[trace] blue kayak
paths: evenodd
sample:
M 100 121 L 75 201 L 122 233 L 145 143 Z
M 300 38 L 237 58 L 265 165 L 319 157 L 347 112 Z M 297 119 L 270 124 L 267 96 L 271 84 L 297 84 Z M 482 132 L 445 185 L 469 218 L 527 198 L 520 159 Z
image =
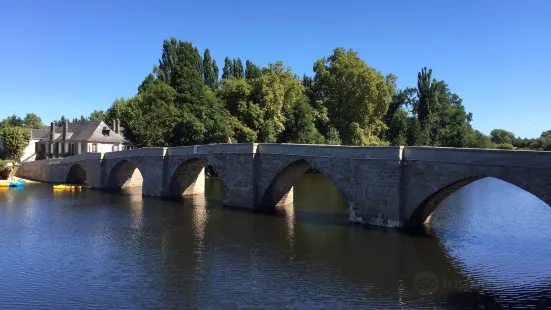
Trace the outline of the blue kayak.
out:
M 20 187 L 24 186 L 25 182 L 24 181 L 20 181 L 16 182 L 17 181 L 12 181 L 9 183 L 9 187 Z

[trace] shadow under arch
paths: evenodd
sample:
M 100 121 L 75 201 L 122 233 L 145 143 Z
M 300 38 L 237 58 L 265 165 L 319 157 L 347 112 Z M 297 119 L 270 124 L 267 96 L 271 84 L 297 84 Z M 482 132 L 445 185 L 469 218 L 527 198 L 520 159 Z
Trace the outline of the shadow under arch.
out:
M 218 177 L 222 185 L 222 197 L 219 197 L 222 202 L 226 191 L 226 186 L 224 182 L 223 177 L 219 174 L 221 170 L 211 163 L 206 159 L 198 158 L 191 158 L 181 163 L 174 171 L 170 179 L 168 186 L 168 191 L 167 196 L 170 198 L 180 198 L 184 196 L 202 195 L 205 194 L 206 181 L 206 177 Z
M 531 194 L 538 199 L 543 201 L 542 199 L 533 193 L 517 185 L 507 181 L 501 178 L 487 175 L 478 175 L 476 176 L 468 177 L 452 183 L 445 186 L 423 200 L 421 204 L 416 207 L 406 223 L 405 227 L 419 227 L 430 222 L 433 213 L 441 204 L 445 200 L 454 193 L 460 190 L 466 186 L 477 181 L 488 178 L 499 180 Z
M 87 175 L 85 169 L 79 164 L 75 164 L 73 165 L 72 165 L 68 172 L 66 177 L 65 182 L 69 184 L 86 184 L 87 182 Z
M 327 179 L 342 197 L 351 213 L 350 204 L 350 200 L 346 192 L 341 189 L 329 171 L 315 165 L 304 159 L 298 159 L 288 164 L 283 168 L 276 172 L 269 185 L 262 195 L 260 206 L 262 210 L 267 210 L 276 206 L 284 206 L 293 203 L 293 187 L 297 182 L 301 176 L 311 169 L 317 171 Z
M 142 188 L 143 184 L 143 178 L 142 174 L 137 165 L 127 160 L 123 160 L 119 162 L 111 169 L 107 178 L 106 187 L 109 190 L 125 189 L 136 188 Z

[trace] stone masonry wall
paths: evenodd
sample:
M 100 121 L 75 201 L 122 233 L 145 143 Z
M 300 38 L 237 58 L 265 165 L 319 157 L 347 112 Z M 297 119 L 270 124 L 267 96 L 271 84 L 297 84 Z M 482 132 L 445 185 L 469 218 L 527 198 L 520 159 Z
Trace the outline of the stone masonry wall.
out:
M 165 195 L 171 195 L 171 186 L 175 173 L 184 165 L 189 165 L 194 162 L 200 162 L 202 166 L 207 163 L 211 164 L 219 175 L 224 187 L 223 202 L 225 205 L 252 209 L 255 203 L 254 198 L 254 176 L 255 168 L 252 144 L 236 145 L 227 144 L 225 145 L 212 145 L 193 147 L 181 147 L 168 149 L 165 164 L 165 173 L 164 181 Z M 196 182 L 201 178 L 201 174 L 193 174 L 197 175 Z M 190 183 L 192 179 L 188 179 L 183 183 Z M 197 186 L 201 186 L 198 182 Z
M 31 180 L 43 182 L 50 182 L 50 165 L 48 160 L 42 160 L 38 161 L 32 161 L 26 162 L 22 164 L 18 168 L 15 175 L 18 177 Z
M 86 173 L 86 183 L 98 188 L 108 188 L 111 177 L 119 178 L 133 170 L 130 185 L 143 183 L 142 194 L 154 196 L 168 196 L 176 194 L 198 194 L 204 192 L 204 165 L 209 162 L 218 173 L 224 185 L 223 204 L 245 208 L 261 208 L 266 201 L 274 204 L 293 202 L 292 187 L 297 178 L 311 165 L 328 178 L 341 193 L 350 206 L 350 220 L 354 222 L 391 227 L 400 226 L 406 223 L 420 224 L 448 195 L 468 184 L 484 177 L 494 177 L 510 183 L 535 195 L 551 205 L 551 152 L 535 152 L 414 147 L 363 147 L 277 144 L 216 144 L 209 145 L 167 148 L 151 148 L 105 153 L 88 153 L 61 159 L 44 160 L 24 163 L 17 169 L 16 176 L 44 182 L 65 182 L 71 168 L 80 165 Z M 134 170 L 141 172 L 143 179 L 134 178 Z M 128 183 L 116 181 L 114 186 L 123 186 Z
M 295 162 L 306 161 L 328 178 L 341 193 L 350 206 L 350 221 L 374 225 L 395 227 L 401 225 L 399 207 L 400 162 L 399 158 L 401 151 L 400 147 L 386 148 L 351 148 L 347 154 L 347 147 L 342 147 L 335 149 L 335 153 L 342 153 L 343 157 L 336 157 L 328 156 L 332 147 L 322 146 L 307 146 L 293 149 L 294 145 L 270 145 L 266 148 L 260 145 L 256 164 L 258 173 L 256 179 L 257 202 L 261 203 L 273 182 L 280 182 L 288 184 L 293 182 L 278 179 L 278 175 L 283 178 L 295 174 L 291 173 L 280 173 Z
M 438 204 L 454 192 L 475 181 L 485 177 L 493 177 L 514 185 L 531 193 L 545 202 L 551 205 L 551 152 L 500 151 L 439 148 L 412 148 L 405 150 L 402 175 L 401 207 L 402 221 L 414 225 L 422 224 Z

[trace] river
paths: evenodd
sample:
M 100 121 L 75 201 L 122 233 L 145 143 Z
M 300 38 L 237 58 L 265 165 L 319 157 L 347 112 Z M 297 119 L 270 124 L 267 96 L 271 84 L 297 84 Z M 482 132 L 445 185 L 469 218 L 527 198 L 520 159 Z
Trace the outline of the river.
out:
M 349 225 L 347 205 L 340 194 L 323 175 L 305 174 L 295 186 L 295 203 L 270 214 L 253 213 L 221 206 L 222 186 L 218 178 L 207 179 L 207 195 L 169 201 L 128 194 L 124 195 L 93 190 L 54 192 L 48 184 L 29 184 L 23 189 L 0 190 L 0 309 L 54 308 L 73 309 L 201 308 L 212 309 L 328 309 L 413 308 L 517 307 L 540 308 L 551 305 L 551 208 L 530 194 L 496 179 L 484 179 L 471 184 L 451 196 L 434 212 L 430 233 L 422 234 Z

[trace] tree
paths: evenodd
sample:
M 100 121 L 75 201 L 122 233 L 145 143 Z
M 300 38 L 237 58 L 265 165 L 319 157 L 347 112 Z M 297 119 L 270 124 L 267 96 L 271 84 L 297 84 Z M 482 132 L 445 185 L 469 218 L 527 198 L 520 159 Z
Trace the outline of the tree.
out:
M 5 155 L 9 158 L 19 161 L 24 154 L 24 150 L 29 144 L 31 137 L 31 133 L 29 128 L 21 127 L 17 127 L 8 125 L 0 128 L 0 139 L 3 143 L 5 150 Z
M 324 140 L 323 136 L 316 130 L 313 108 L 309 105 L 308 98 L 304 95 L 296 104 L 285 109 L 285 128 L 281 135 L 280 141 L 286 143 L 315 144 L 322 144 Z
M 399 146 L 403 145 L 407 145 L 407 126 L 408 120 L 407 111 L 403 109 L 399 109 L 399 110 L 395 112 L 389 125 L 389 129 L 388 133 L 387 138 L 391 145 Z
M 144 80 L 138 88 L 138 93 L 144 93 L 148 91 L 154 84 L 155 82 L 155 77 L 152 75 L 154 74 L 149 74 Z
M 501 144 L 496 144 L 495 147 L 497 149 L 510 150 L 514 150 L 514 146 L 512 144 L 508 143 L 503 143 Z
M 437 81 L 433 83 L 436 90 L 437 106 L 436 116 L 437 121 L 433 125 L 432 129 L 430 132 L 432 145 L 448 147 L 464 147 L 469 143 L 468 140 L 473 133 L 470 123 L 472 120 L 472 113 L 467 113 L 462 103 L 462 99 L 457 95 L 451 92 L 447 84 L 443 81 Z
M 338 130 L 335 128 L 330 126 L 328 129 L 325 141 L 326 144 L 333 145 L 341 145 L 342 143 L 339 134 Z
M 174 103 L 177 93 L 172 87 L 160 81 L 156 81 L 151 89 L 140 97 L 136 98 L 138 107 L 140 111 L 133 123 L 130 123 L 138 147 L 166 147 L 171 146 L 171 141 L 173 141 L 173 131 L 174 127 L 178 121 L 178 112 Z
M 67 122 L 68 120 L 63 114 L 60 119 L 56 121 L 54 121 L 55 125 L 59 127 L 60 127 L 61 125 L 62 127 L 66 120 Z
M 226 57 L 224 63 L 223 71 L 222 75 L 222 79 L 228 79 L 233 76 L 233 66 L 232 62 L 229 57 Z
M 24 124 L 24 121 L 19 117 L 14 114 L 14 115 L 8 117 L 1 122 L 0 121 L 0 126 L 12 126 L 16 127 L 21 126 Z
M 211 88 L 212 89 L 216 89 L 217 77 L 215 74 L 214 65 L 215 67 L 216 63 L 212 61 L 209 49 L 207 48 L 204 53 L 203 62 L 203 75 L 205 84 Z
M 90 115 L 88 119 L 91 121 L 102 121 L 106 120 L 104 111 L 102 110 L 94 110 Z
M 474 130 L 466 146 L 466 147 L 475 148 L 481 148 L 485 149 L 492 148 L 493 144 L 491 140 L 488 136 L 477 130 Z
M 261 74 L 261 69 L 249 60 L 246 60 L 245 77 L 247 79 L 252 79 L 259 78 Z
M 383 120 L 386 114 L 394 92 L 394 85 L 388 82 L 383 75 L 367 65 L 353 50 L 346 50 L 338 47 L 329 57 L 318 60 L 314 65 L 315 76 L 314 81 L 323 95 L 321 99 L 327 108 L 331 125 L 338 129 L 344 144 L 358 144 L 365 145 L 374 143 L 378 140 L 378 136 L 387 128 Z
M 234 59 L 234 77 L 238 79 L 241 79 L 245 77 L 245 73 L 242 62 L 240 58 L 237 58 L 237 60 Z
M 420 124 L 419 120 L 415 117 L 408 117 L 407 122 L 407 130 L 406 135 L 407 145 L 412 146 L 426 145 L 425 140 L 426 142 L 426 138 Z
M 172 37 L 170 40 L 164 40 L 163 44 L 162 55 L 161 59 L 159 61 L 159 66 L 154 66 L 154 72 L 157 78 L 169 85 L 172 85 L 172 79 L 173 73 L 178 62 L 177 50 L 179 43 L 179 41 Z
M 274 121 L 272 120 L 267 120 L 264 124 L 259 133 L 259 139 L 261 143 L 275 143 L 277 140 L 277 135 L 278 137 L 276 126 Z
M 438 119 L 437 116 L 438 106 L 436 85 L 435 84 L 436 80 L 431 80 L 432 74 L 432 69 L 428 69 L 424 66 L 418 74 L 417 91 L 417 101 L 414 102 L 413 107 L 413 111 L 417 116 L 421 126 L 421 130 L 424 131 L 423 135 L 429 135 Z
M 404 90 L 398 90 L 392 97 L 392 99 L 386 114 L 384 118 L 384 122 L 389 126 L 390 126 L 395 114 L 399 112 L 403 108 L 409 105 L 412 105 L 413 100 L 412 98 L 417 89 L 414 88 L 407 88 Z M 391 83 L 395 84 L 387 75 L 387 81 L 392 81 Z
M 315 119 L 316 127 L 320 133 L 324 134 L 328 134 L 329 122 L 328 110 L 327 108 L 322 100 L 323 96 L 320 91 L 318 85 L 314 81 L 314 79 L 306 75 L 303 75 L 302 82 L 306 95 L 309 99 L 310 104 L 313 108 L 314 117 Z M 340 137 L 339 140 L 339 145 L 340 143 Z
M 216 63 L 216 60 L 213 59 L 212 64 L 214 75 L 214 89 L 217 89 L 219 85 L 219 69 Z
M 514 134 L 511 132 L 507 131 L 503 129 L 495 129 L 490 132 L 490 138 L 493 143 L 500 144 L 512 144 L 512 143 L 515 138 Z
M 23 125 L 29 128 L 34 129 L 40 129 L 45 128 L 45 127 L 42 122 L 42 119 L 35 114 L 33 113 L 27 113 L 23 121 Z
M 258 102 L 263 114 L 265 122 L 270 121 L 271 130 L 273 130 L 275 138 L 283 131 L 285 118 L 283 112 L 284 109 L 293 107 L 304 95 L 304 89 L 299 79 L 294 75 L 289 67 L 285 67 L 281 61 L 268 64 L 268 66 L 262 69 L 262 74 L 260 78 L 251 80 L 253 90 L 251 96 L 254 103 Z M 266 137 L 272 135 L 263 135 Z
M 176 53 L 178 60 L 173 72 L 170 86 L 172 86 L 178 93 L 177 105 L 181 106 L 186 103 L 196 103 L 202 95 L 204 83 L 201 74 L 202 76 L 201 68 L 198 67 L 200 62 L 202 65 L 202 60 L 196 48 L 189 42 L 185 42 L 179 41 Z

